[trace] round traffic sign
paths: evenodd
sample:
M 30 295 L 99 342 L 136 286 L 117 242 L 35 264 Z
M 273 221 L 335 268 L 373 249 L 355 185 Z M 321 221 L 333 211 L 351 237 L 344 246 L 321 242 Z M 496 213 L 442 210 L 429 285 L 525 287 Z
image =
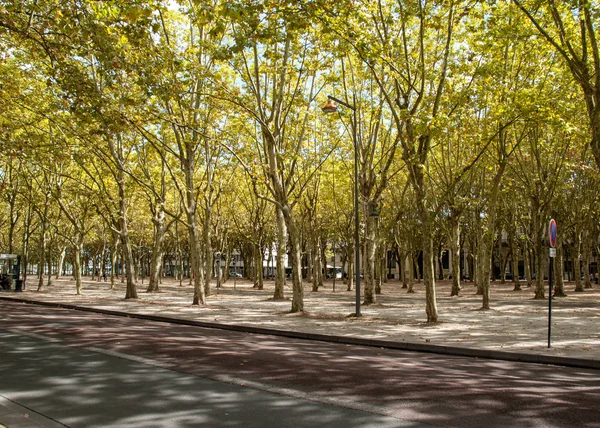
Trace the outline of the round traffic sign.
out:
M 549 242 L 550 247 L 554 248 L 556 247 L 557 235 L 557 227 L 556 223 L 554 219 L 551 219 L 550 221 L 548 230 Z

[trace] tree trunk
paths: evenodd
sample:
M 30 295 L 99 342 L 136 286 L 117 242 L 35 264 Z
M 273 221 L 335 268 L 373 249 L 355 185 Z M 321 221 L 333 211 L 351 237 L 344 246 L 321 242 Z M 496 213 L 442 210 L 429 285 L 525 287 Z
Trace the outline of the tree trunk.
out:
M 200 239 L 197 223 L 197 215 L 194 208 L 188 208 L 186 213 L 187 217 L 190 248 L 190 280 L 193 281 L 194 289 L 194 293 L 192 305 L 205 304 L 204 276 L 203 273 L 201 254 Z M 195 201 L 188 191 L 188 204 L 195 206 Z
M 159 284 L 162 284 L 162 279 L 165 277 L 164 272 L 164 264 L 165 262 L 164 253 L 161 258 L 160 264 L 159 277 Z M 150 271 L 149 267 L 148 269 L 148 273 Z M 149 261 L 148 262 L 149 264 Z
M 347 264 L 347 254 L 345 250 L 343 250 L 341 256 L 341 263 L 342 281 L 343 285 L 347 285 L 347 274 L 346 270 Z
M 383 283 L 387 283 L 390 279 L 395 277 L 393 276 L 390 277 L 390 269 L 388 266 L 396 262 L 396 256 L 394 250 L 389 250 L 387 246 L 386 247 L 380 246 L 381 252 L 382 257 L 380 266 L 381 280 Z M 390 260 L 388 260 L 388 255 L 391 255 Z
M 592 253 L 591 235 L 589 230 L 586 230 L 584 234 L 583 251 L 583 269 L 584 289 L 592 289 L 592 284 L 590 272 L 590 268 Z
M 253 282 L 253 288 L 258 288 L 257 265 L 256 260 L 257 254 L 256 245 L 252 244 L 251 259 L 251 278 Z
M 276 268 L 275 290 L 274 291 L 273 299 L 279 300 L 284 298 L 285 274 L 285 258 L 287 247 L 286 239 L 287 235 L 287 229 L 284 216 L 282 210 L 278 207 L 276 207 L 277 223 L 277 245 Z
M 506 264 L 506 258 L 507 258 L 503 251 L 502 244 L 502 234 L 500 230 L 500 235 L 498 239 L 498 256 L 500 271 L 500 276 L 501 284 L 505 284 L 506 282 L 505 270 Z
M 101 253 L 97 255 L 96 254 L 97 264 L 97 274 L 98 272 L 97 278 L 97 282 L 100 282 L 103 274 L 102 257 Z
M 122 246 L 123 250 L 123 254 L 125 258 L 126 268 L 126 299 L 138 299 L 136 287 L 133 276 L 134 272 L 134 263 L 130 240 L 129 233 L 127 226 L 127 221 L 121 223 L 122 230 L 121 235 Z
M 53 264 L 52 253 L 51 251 L 48 251 L 47 262 L 48 269 L 48 273 L 47 286 L 52 286 L 53 281 L 52 280 L 52 268 Z
M 285 217 L 288 230 L 292 256 L 292 285 L 293 291 L 291 313 L 304 312 L 303 288 L 301 274 L 301 251 L 300 234 L 294 219 L 291 207 L 287 204 L 283 206 L 283 213 Z
M 435 259 L 436 266 L 437 268 L 438 280 L 442 281 L 444 280 L 443 263 L 443 248 L 441 242 L 440 243 L 437 249 Z
M 521 291 L 521 284 L 519 278 L 518 262 L 519 256 L 518 249 L 516 239 L 513 232 L 509 237 L 511 249 L 511 256 L 513 276 L 513 282 L 514 286 L 513 291 Z
M 312 292 L 318 292 L 320 283 L 319 284 L 320 280 L 319 276 L 321 268 L 319 255 L 320 253 L 319 248 L 318 237 L 314 236 L 312 242 L 313 240 L 312 247 L 312 266 L 313 270 L 312 275 Z
M 44 284 L 44 267 L 46 260 L 47 239 L 48 217 L 48 211 L 50 194 L 46 193 L 43 213 L 41 216 L 40 250 L 38 266 L 41 266 L 38 273 L 39 275 L 38 286 L 37 290 L 39 291 L 43 288 Z M 50 268 L 48 272 L 49 282 L 51 277 L 51 270 Z
M 263 260 L 264 254 L 263 249 L 260 245 L 256 247 L 254 263 L 255 267 L 254 278 L 255 287 L 259 290 L 264 290 L 263 273 Z
M 581 280 L 581 266 L 580 262 L 581 256 L 581 233 L 576 231 L 575 241 L 573 245 L 573 258 L 575 283 L 576 285 L 574 292 L 584 292 L 583 282 Z
M 159 292 L 160 273 L 162 264 L 163 252 L 163 245 L 165 230 L 165 214 L 160 201 L 156 208 L 153 216 L 154 234 L 152 254 L 150 264 L 150 273 L 149 284 L 147 292 Z
M 272 243 L 269 243 L 268 248 L 268 253 L 266 270 L 267 274 L 267 279 L 271 279 L 272 277 L 272 247 Z
M 92 255 L 93 256 L 90 256 L 88 260 L 91 259 L 92 263 L 92 270 L 91 277 L 91 281 L 94 281 L 97 271 L 97 257 Z M 89 266 L 89 260 L 87 264 L 86 262 L 86 266 Z
M 144 282 L 144 278 L 145 274 L 144 269 L 145 268 L 144 263 L 143 250 L 140 250 L 137 260 L 138 269 L 135 271 L 139 272 L 139 277 L 141 281 L 142 285 Z M 160 266 L 159 268 L 159 274 L 160 272 Z
M 223 283 L 225 283 L 229 280 L 230 276 L 229 271 L 230 271 L 231 259 L 231 249 L 227 248 L 225 259 L 225 262 L 223 274 Z
M 185 141 L 185 156 L 182 156 L 182 167 L 185 178 L 185 202 L 184 206 L 186 213 L 188 232 L 188 237 L 190 252 L 190 281 L 193 280 L 194 288 L 194 293 L 192 305 L 206 304 L 205 298 L 204 279 L 205 272 L 202 257 L 201 239 L 198 224 L 198 218 L 195 183 L 194 177 L 195 167 L 195 156 L 194 147 L 191 142 Z
M 115 287 L 115 273 L 117 272 L 118 266 L 118 252 L 117 241 L 113 239 L 113 244 L 111 245 L 110 254 L 111 259 L 110 282 L 110 288 L 112 291 Z
M 490 264 L 488 256 L 488 252 L 486 246 L 486 240 L 483 236 L 478 239 L 477 252 L 477 294 L 482 296 L 483 305 L 482 306 L 483 309 L 489 309 L 489 280 L 490 282 L 489 274 Z M 486 303 L 488 307 L 485 307 Z
M 460 257 L 460 222 L 456 219 L 453 218 L 451 228 L 452 226 L 450 245 L 451 249 L 452 261 L 452 283 L 451 296 L 458 296 L 460 292 L 461 288 L 461 280 Z
M 536 282 L 534 299 L 545 299 L 543 262 L 543 242 L 542 238 L 543 232 L 543 225 L 541 225 L 539 210 L 539 203 L 538 205 L 535 200 L 532 205 L 533 221 L 533 234 L 535 250 L 534 255 L 536 278 Z
M 63 246 L 60 253 L 59 258 L 56 275 L 55 277 L 57 280 L 60 279 L 64 264 L 66 253 L 67 246 Z
M 75 278 L 76 288 L 76 295 L 81 295 L 82 294 L 81 265 L 81 255 L 83 248 L 82 238 L 81 240 L 78 233 L 75 234 L 75 240 L 77 243 L 74 247 L 74 261 L 75 267 L 74 265 L 73 273 Z
M 347 278 L 346 276 L 347 291 L 352 291 L 354 288 L 354 260 L 352 248 L 349 244 L 348 248 L 347 263 Z
M 137 290 L 133 279 L 134 269 L 133 257 L 128 227 L 127 208 L 127 203 L 125 187 L 125 180 L 123 150 L 121 137 L 118 133 L 116 137 L 116 142 L 110 137 L 108 137 L 108 144 L 114 161 L 117 167 L 117 183 L 119 198 L 119 203 L 120 213 L 119 211 L 120 232 L 123 254 L 127 265 L 126 274 L 127 278 L 126 293 L 125 299 L 138 299 Z
M 365 220 L 365 236 L 363 248 L 364 250 L 363 264 L 364 270 L 364 304 L 367 305 L 372 304 L 376 302 L 376 294 L 374 289 L 375 283 L 375 256 L 377 248 L 376 237 L 376 219 L 370 216 L 372 209 L 372 204 L 366 204 L 363 211 Z
M 427 211 L 425 204 L 424 182 L 421 180 L 416 188 L 417 198 L 418 202 L 417 207 L 422 226 L 423 248 L 423 274 L 426 296 L 426 314 L 428 323 L 434 323 L 438 321 L 438 317 L 436 297 L 435 282 L 433 238 L 432 221 Z
M 415 252 L 410 252 L 408 256 L 409 260 L 405 260 L 405 264 L 408 263 L 408 268 L 409 266 L 408 272 L 409 280 L 407 293 L 414 293 L 415 268 L 414 253 Z
M 222 268 L 221 261 L 220 258 L 216 266 L 217 285 L 219 287 L 223 286 L 222 285 Z
M 120 255 L 120 273 L 119 271 L 120 281 L 122 285 L 123 283 L 124 285 L 126 276 L 125 272 L 127 261 L 126 263 L 123 247 L 121 244 Z
M 481 279 L 483 275 L 481 268 L 480 255 L 481 251 L 479 239 L 478 240 L 477 245 L 474 252 L 473 257 L 473 268 L 474 282 L 474 286 L 476 290 L 476 295 L 482 295 L 483 293 L 482 281 Z
M 24 287 L 26 286 L 28 265 L 29 259 L 29 245 L 31 222 L 31 205 L 28 206 L 27 214 L 24 220 L 23 235 L 23 246 L 22 244 L 23 251 L 23 255 L 22 259 L 23 265 L 23 283 Z
M 554 261 L 554 269 L 555 287 L 553 297 L 566 297 L 564 289 L 564 263 L 563 256 L 564 251 L 560 234 L 557 234 L 556 253 L 556 257 Z
M 377 253 L 379 254 L 376 261 L 375 282 L 375 291 L 377 295 L 382 294 L 382 283 L 384 278 L 387 278 L 386 272 L 386 252 L 380 243 L 378 245 L 378 249 Z M 387 282 L 387 279 L 384 281 Z
M 318 246 L 318 250 L 319 258 L 318 256 L 319 269 L 318 274 L 319 272 L 319 287 L 324 287 L 324 276 L 327 272 L 327 268 L 326 247 L 322 243 L 321 239 L 319 236 Z
M 528 288 L 532 286 L 532 281 L 531 262 L 530 251 L 528 243 L 528 238 L 527 238 L 524 243 L 523 249 L 524 259 L 524 268 L 525 278 L 527 282 L 527 286 Z
M 313 268 L 312 251 L 313 250 L 309 249 L 306 254 L 306 279 L 308 283 L 312 282 L 313 276 Z
M 183 256 L 181 248 L 178 249 L 179 263 L 179 273 L 178 271 L 179 277 L 179 286 L 182 287 L 183 285 L 184 263 L 183 265 Z
M 408 286 L 408 278 L 406 266 L 407 266 L 407 255 L 405 252 L 401 252 L 399 257 L 397 261 L 397 265 L 399 268 L 400 277 L 402 280 L 402 288 L 407 290 Z
M 210 287 L 212 276 L 212 271 L 214 264 L 213 249 L 212 247 L 211 236 L 212 208 L 208 200 L 205 209 L 205 216 L 203 226 L 204 260 L 206 264 L 206 271 L 204 281 L 204 295 L 209 296 L 211 292 Z
M 422 280 L 422 274 L 421 269 L 418 262 L 418 257 L 419 253 L 415 252 L 414 254 L 413 252 L 413 257 L 412 262 L 414 266 L 414 279 L 416 279 L 416 281 L 420 283 Z
M 46 259 L 46 223 L 45 220 L 42 224 L 41 236 L 40 245 L 40 258 L 38 264 L 38 286 L 37 291 L 43 290 L 44 282 L 44 267 Z M 50 271 L 48 276 L 51 276 Z

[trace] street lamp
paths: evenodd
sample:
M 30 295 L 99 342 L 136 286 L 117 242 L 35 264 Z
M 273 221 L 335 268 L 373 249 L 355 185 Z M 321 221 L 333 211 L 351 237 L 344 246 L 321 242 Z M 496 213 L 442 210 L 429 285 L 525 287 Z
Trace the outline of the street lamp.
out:
M 353 119 L 352 134 L 354 150 L 354 171 L 355 185 L 354 194 L 355 226 L 354 230 L 355 258 L 355 270 L 356 310 L 355 317 L 361 317 L 360 306 L 360 269 L 359 224 L 359 201 L 358 193 L 359 189 L 358 184 L 358 158 L 357 135 L 357 121 L 356 102 L 354 97 L 352 106 L 345 102 L 330 95 L 327 95 L 328 101 L 326 105 L 322 107 L 322 111 L 327 114 L 337 112 L 337 106 L 334 104 L 337 103 L 352 110 L 353 112 Z
M 375 204 L 372 204 L 371 210 L 369 215 L 370 217 L 375 219 L 376 221 L 379 217 L 379 212 L 378 212 Z

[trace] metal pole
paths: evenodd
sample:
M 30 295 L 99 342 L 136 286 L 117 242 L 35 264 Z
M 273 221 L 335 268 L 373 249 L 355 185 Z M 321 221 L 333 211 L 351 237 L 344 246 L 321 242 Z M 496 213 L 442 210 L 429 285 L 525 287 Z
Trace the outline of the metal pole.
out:
M 333 291 L 335 294 L 336 288 L 336 279 L 337 275 L 336 264 L 336 245 L 335 238 L 334 238 L 332 246 L 333 246 Z M 334 169 L 332 177 L 333 177 L 333 196 L 335 211 L 337 212 L 336 198 L 335 189 L 336 191 L 335 182 L 335 169 Z
M 551 346 L 551 328 L 552 306 L 552 298 L 553 276 L 553 262 L 554 258 L 550 256 L 549 269 L 549 298 L 548 303 L 549 301 L 548 324 L 548 348 L 552 347 Z
M 356 310 L 355 317 L 361 317 L 360 306 L 360 252 L 359 229 L 359 198 L 358 194 L 359 190 L 358 177 L 358 155 L 357 132 L 357 123 L 356 104 L 354 99 L 353 119 L 354 117 L 353 130 L 354 154 L 355 169 L 354 167 L 355 183 L 355 234 L 354 238 L 355 244 L 355 254 L 356 298 Z
M 355 232 L 354 236 L 355 252 L 355 266 L 356 288 L 356 310 L 355 317 L 361 317 L 360 308 L 360 253 L 359 230 L 359 200 L 358 193 L 359 189 L 358 180 L 358 153 L 357 130 L 356 96 L 353 94 L 353 106 L 337 98 L 327 94 L 327 98 L 336 102 L 352 110 L 353 112 L 353 127 L 354 160 L 355 166 L 354 170 L 355 186 L 354 192 L 355 224 Z

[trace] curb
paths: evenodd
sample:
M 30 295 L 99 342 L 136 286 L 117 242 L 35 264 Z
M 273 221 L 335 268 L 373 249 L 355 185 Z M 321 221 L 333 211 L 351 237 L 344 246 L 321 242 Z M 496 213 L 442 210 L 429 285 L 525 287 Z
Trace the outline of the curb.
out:
M 138 314 L 76 305 L 65 303 L 58 303 L 0 296 L 0 300 L 57 308 L 61 308 L 101 314 L 175 324 L 255 334 L 267 335 L 306 340 L 337 343 L 350 345 L 374 347 L 390 349 L 464 357 L 499 360 L 516 362 L 555 365 L 560 366 L 600 370 L 600 359 L 589 359 L 547 355 L 530 353 L 467 348 L 452 346 L 427 344 L 411 342 L 401 342 L 378 339 L 371 339 L 348 336 L 342 336 L 281 330 L 268 328 L 200 321 L 145 314 Z

